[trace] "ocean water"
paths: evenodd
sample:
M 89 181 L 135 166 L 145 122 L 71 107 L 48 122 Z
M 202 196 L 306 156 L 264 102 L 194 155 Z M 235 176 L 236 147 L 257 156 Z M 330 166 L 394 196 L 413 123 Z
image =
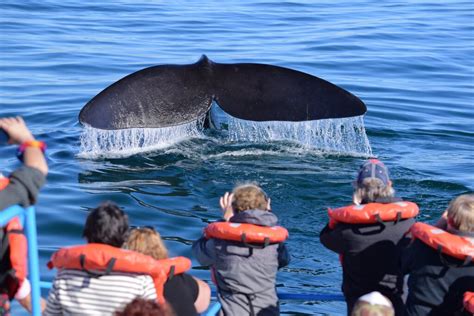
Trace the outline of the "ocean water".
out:
M 220 217 L 218 198 L 239 182 L 257 181 L 272 199 L 273 210 L 290 233 L 289 244 L 293 262 L 279 273 L 277 283 L 279 290 L 291 293 L 340 293 L 341 271 L 337 257 L 320 244 L 318 234 L 327 222 L 326 208 L 350 204 L 352 184 L 358 165 L 372 154 L 387 162 L 398 196 L 420 204 L 420 221 L 434 222 L 454 196 L 474 190 L 474 3 L 470 1 L 243 1 L 82 1 L 72 0 L 18 1 L 4 0 L 0 11 L 0 116 L 22 115 L 38 138 L 47 142 L 50 171 L 47 184 L 42 191 L 37 210 L 42 280 L 51 280 L 55 274 L 44 266 L 50 255 L 60 247 L 81 243 L 82 228 L 89 209 L 106 200 L 112 200 L 124 207 L 134 225 L 154 225 L 162 234 L 171 254 L 192 257 L 190 247 L 207 223 Z M 369 109 L 365 117 L 343 122 L 313 122 L 301 124 L 271 123 L 266 127 L 230 119 L 225 131 L 185 129 L 163 132 L 142 130 L 123 135 L 105 135 L 99 131 L 87 131 L 78 122 L 78 113 L 85 103 L 104 88 L 131 72 L 158 64 L 184 64 L 196 62 L 202 54 L 220 63 L 248 62 L 265 63 L 297 69 L 325 79 L 350 91 L 362 99 Z M 345 315 L 344 302 L 281 301 L 282 314 L 295 315 Z M 14 147 L 1 147 L 1 172 L 8 173 L 18 166 Z M 210 275 L 194 259 L 192 274 L 210 282 Z M 136 139 L 146 134 L 149 142 L 143 149 Z M 353 133 L 342 133 L 336 128 L 343 125 Z

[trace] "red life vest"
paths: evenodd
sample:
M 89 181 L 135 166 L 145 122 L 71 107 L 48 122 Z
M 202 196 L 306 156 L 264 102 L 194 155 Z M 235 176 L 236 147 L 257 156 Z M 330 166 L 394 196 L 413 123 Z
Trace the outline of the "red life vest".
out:
M 410 230 L 413 237 L 419 239 L 427 245 L 436 250 L 441 249 L 441 252 L 455 258 L 463 260 L 468 260 L 470 256 L 470 261 L 474 263 L 474 240 L 471 238 L 454 235 L 439 228 L 424 223 L 418 222 L 413 225 Z
M 465 310 L 469 312 L 474 314 L 474 292 L 466 292 L 464 295 L 464 299 L 463 301 Z
M 285 228 L 278 226 L 268 227 L 245 223 L 219 222 L 214 222 L 207 226 L 204 231 L 204 235 L 207 239 L 214 238 L 247 243 L 268 244 L 284 242 L 289 236 L 288 232 Z
M 10 299 L 12 299 L 26 278 L 27 274 L 27 241 L 26 237 L 23 233 L 23 228 L 18 217 L 15 217 L 9 221 L 5 227 L 3 227 L 4 231 L 4 238 L 6 238 L 5 243 L 2 242 L 1 248 L 1 252 L 7 251 L 6 248 L 10 247 L 9 254 L 9 258 L 11 268 L 9 271 L 5 271 L 7 278 L 11 278 L 4 283 L 8 288 L 8 294 Z M 0 180 L 0 191 L 6 188 L 10 182 L 8 178 L 2 177 Z
M 412 218 L 418 215 L 419 209 L 415 203 L 406 201 L 399 201 L 401 202 L 387 203 L 371 203 L 359 205 L 352 205 L 334 209 L 328 209 L 328 214 L 331 224 L 330 226 L 334 226 L 335 223 L 340 222 L 352 224 L 373 224 L 381 221 L 383 222 L 387 221 L 390 222 L 399 220 Z
M 69 269 L 82 270 L 93 274 L 99 272 L 106 275 L 112 271 L 118 272 L 143 274 L 151 276 L 153 279 L 157 295 L 157 299 L 159 303 L 164 303 L 164 284 L 170 276 L 183 273 L 191 268 L 191 262 L 188 258 L 180 257 L 158 260 L 146 255 L 140 253 L 103 244 L 89 243 L 90 244 L 63 248 L 54 253 L 48 263 L 48 268 Z
M 8 185 L 10 181 L 8 180 L 10 179 L 2 176 L 0 176 L 0 191 L 6 188 Z

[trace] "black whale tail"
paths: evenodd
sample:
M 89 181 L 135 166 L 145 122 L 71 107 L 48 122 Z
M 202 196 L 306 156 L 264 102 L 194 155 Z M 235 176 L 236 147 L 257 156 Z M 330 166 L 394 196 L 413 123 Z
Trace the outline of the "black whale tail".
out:
M 224 111 L 236 118 L 255 121 L 301 121 L 358 116 L 366 113 L 366 107 L 361 100 L 349 92 L 331 83 L 317 77 L 295 70 L 271 65 L 247 63 L 229 64 L 214 63 L 203 55 L 197 63 L 186 65 L 163 65 L 146 68 L 125 77 L 106 88 L 86 104 L 79 114 L 80 122 L 99 129 L 157 128 L 178 125 L 195 120 L 206 115 L 214 98 Z

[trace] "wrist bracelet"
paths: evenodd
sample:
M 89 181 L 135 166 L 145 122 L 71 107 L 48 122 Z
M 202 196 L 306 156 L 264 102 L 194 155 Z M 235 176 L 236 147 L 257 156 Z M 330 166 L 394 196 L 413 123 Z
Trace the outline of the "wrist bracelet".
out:
M 47 147 L 45 143 L 46 142 L 34 140 L 29 140 L 31 141 L 26 141 L 22 143 L 18 149 L 17 154 L 18 159 L 23 162 L 23 158 L 24 152 L 25 151 L 27 147 L 33 147 L 41 149 L 42 152 L 44 153 Z

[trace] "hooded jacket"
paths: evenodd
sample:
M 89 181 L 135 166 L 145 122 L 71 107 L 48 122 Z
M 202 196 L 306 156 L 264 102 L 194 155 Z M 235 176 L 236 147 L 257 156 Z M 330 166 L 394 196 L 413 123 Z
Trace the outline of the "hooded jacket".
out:
M 359 297 L 373 291 L 378 291 L 391 300 L 394 306 L 397 315 L 403 312 L 403 303 L 402 299 L 403 289 L 403 275 L 399 263 L 402 251 L 409 243 L 410 239 L 405 234 L 415 222 L 414 218 L 392 222 L 369 224 L 356 224 L 338 223 L 333 230 L 327 224 L 320 234 L 320 241 L 327 248 L 339 254 L 343 271 L 343 279 L 342 290 L 346 299 L 348 310 L 350 316 L 353 306 Z M 378 203 L 382 203 L 400 201 L 394 198 L 386 201 L 377 200 Z
M 261 249 L 248 247 L 239 242 L 216 239 L 208 239 L 202 237 L 193 244 L 193 252 L 200 264 L 212 267 L 213 281 L 217 284 L 219 298 L 222 306 L 221 315 L 279 315 L 279 305 L 275 287 L 277 269 L 289 264 L 289 254 L 284 243 L 270 245 Z M 229 222 L 254 224 L 261 226 L 272 227 L 277 225 L 278 219 L 272 212 L 259 210 L 250 210 L 238 213 L 231 218 Z

